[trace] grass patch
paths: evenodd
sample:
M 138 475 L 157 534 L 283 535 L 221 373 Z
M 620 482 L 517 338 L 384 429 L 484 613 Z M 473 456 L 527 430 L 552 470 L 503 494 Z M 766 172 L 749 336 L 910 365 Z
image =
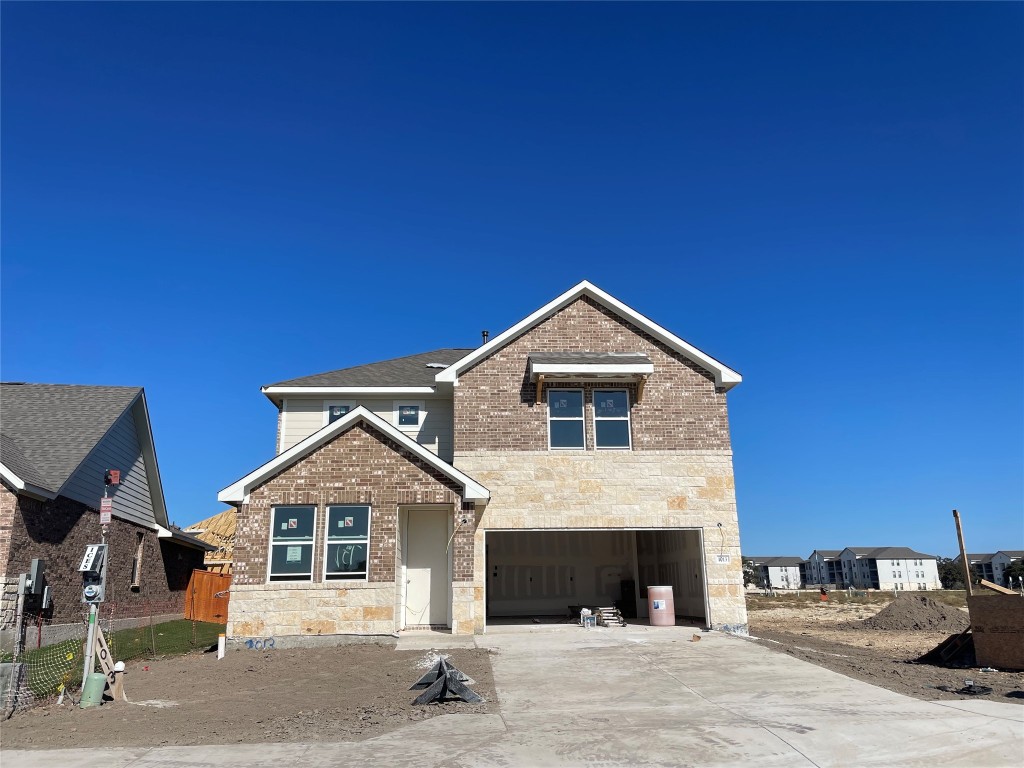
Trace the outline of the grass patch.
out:
M 224 631 L 224 625 L 180 619 L 156 624 L 119 630 L 105 635 L 112 656 L 115 661 L 129 661 L 135 659 L 179 655 L 208 648 L 217 643 L 218 635 Z M 71 690 L 81 688 L 83 659 L 81 655 L 83 639 L 73 639 L 52 645 L 27 651 L 21 659 L 27 667 L 28 687 L 38 699 L 56 695 L 64 685 Z M 12 661 L 11 653 L 5 653 L 2 661 Z

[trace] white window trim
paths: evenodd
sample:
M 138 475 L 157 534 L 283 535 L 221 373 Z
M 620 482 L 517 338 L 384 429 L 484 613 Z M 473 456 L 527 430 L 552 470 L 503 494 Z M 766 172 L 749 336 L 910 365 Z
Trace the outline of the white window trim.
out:
M 585 428 L 586 412 L 585 391 L 581 388 L 548 388 L 545 403 L 547 410 L 547 419 L 548 445 L 548 450 L 559 451 L 586 450 L 586 439 Z M 584 426 L 583 435 L 583 445 L 579 447 L 554 447 L 551 443 L 551 424 L 553 420 L 564 421 L 578 421 Z M 551 416 L 550 400 L 551 394 L 559 392 L 579 392 L 581 396 L 581 401 L 582 413 L 580 417 L 557 418 Z
M 597 388 L 592 390 L 592 424 L 595 450 L 610 451 L 627 451 L 632 450 L 631 405 L 628 388 Z M 597 434 L 597 423 L 599 421 L 625 421 L 627 425 L 627 434 L 628 442 L 627 446 L 613 446 L 603 447 L 598 445 Z M 608 417 L 598 418 L 595 399 L 601 392 L 623 392 L 626 397 L 626 414 L 625 418 L 617 417 Z
M 133 590 L 137 590 L 141 588 L 141 578 L 145 544 L 145 534 L 142 532 L 137 532 L 136 550 L 133 559 L 133 578 L 129 588 Z
M 348 406 L 349 411 L 353 411 L 356 406 L 356 401 L 352 400 L 325 400 L 323 404 L 323 426 L 327 426 L 330 422 L 329 415 L 330 408 L 333 406 Z
M 404 432 L 418 432 L 422 427 L 426 416 L 425 401 L 421 400 L 393 400 L 392 422 L 395 427 Z M 399 418 L 400 408 L 403 406 L 417 406 L 419 417 L 417 425 L 399 425 Z
M 364 582 L 368 581 L 370 565 L 370 543 L 373 515 L 372 506 L 367 504 L 330 504 L 325 507 L 325 526 L 323 546 L 323 558 L 322 579 L 325 583 L 329 581 L 333 583 L 350 582 Z M 365 541 L 367 548 L 367 572 L 363 577 L 343 578 L 328 578 L 327 555 L 329 543 L 339 543 L 350 540 L 342 539 L 332 542 L 329 529 L 330 519 L 330 509 L 343 507 L 358 507 L 367 509 L 367 533 Z M 362 539 L 352 539 L 352 543 L 362 543 Z
M 313 538 L 308 542 L 299 542 L 303 545 L 309 544 L 312 548 L 311 553 L 315 555 L 316 525 L 318 510 L 317 505 L 299 504 L 271 505 L 270 516 L 270 527 L 268 539 L 268 548 L 265 583 L 313 583 L 313 556 L 311 560 L 309 579 L 285 579 L 271 580 L 272 575 L 272 555 L 274 545 L 274 533 L 275 511 L 280 508 L 293 507 L 313 507 Z M 285 546 L 285 543 L 281 543 L 277 546 Z

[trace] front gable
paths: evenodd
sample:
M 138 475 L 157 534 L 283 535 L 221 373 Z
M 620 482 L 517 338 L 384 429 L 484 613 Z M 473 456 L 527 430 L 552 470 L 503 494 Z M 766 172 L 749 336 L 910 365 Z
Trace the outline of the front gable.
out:
M 458 373 L 454 397 L 456 455 L 471 451 L 548 450 L 547 394 L 554 387 L 597 388 L 609 386 L 629 391 L 633 450 L 726 450 L 730 448 L 725 390 L 714 371 L 680 351 L 589 294 L 582 294 L 467 364 Z M 543 380 L 535 374 L 536 361 L 559 355 L 566 360 L 581 353 L 613 354 L 628 362 L 620 366 L 607 366 L 597 377 L 584 373 Z
M 630 307 L 624 304 L 588 281 L 584 280 L 485 344 L 437 374 L 436 379 L 438 383 L 457 383 L 462 374 L 546 320 L 561 312 L 567 307 L 581 299 L 587 299 L 609 315 L 619 318 L 636 332 L 642 333 L 659 342 L 668 349 L 689 360 L 714 377 L 716 386 L 726 390 L 741 382 L 742 378 L 739 374 Z

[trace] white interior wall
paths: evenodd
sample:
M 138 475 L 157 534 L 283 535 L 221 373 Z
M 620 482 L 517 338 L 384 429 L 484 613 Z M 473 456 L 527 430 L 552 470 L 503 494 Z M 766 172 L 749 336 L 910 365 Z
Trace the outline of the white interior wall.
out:
M 566 615 L 570 605 L 596 605 L 609 606 L 620 599 L 621 581 L 634 578 L 634 534 L 628 531 L 496 531 L 487 535 L 487 584 L 488 616 Z
M 656 531 L 640 531 L 636 532 L 638 568 L 641 587 L 656 586 L 672 586 L 675 612 L 679 616 L 705 619 L 704 571 L 700 536 L 698 530 L 660 530 Z M 648 617 L 647 600 L 642 597 L 638 602 L 638 613 L 641 618 Z

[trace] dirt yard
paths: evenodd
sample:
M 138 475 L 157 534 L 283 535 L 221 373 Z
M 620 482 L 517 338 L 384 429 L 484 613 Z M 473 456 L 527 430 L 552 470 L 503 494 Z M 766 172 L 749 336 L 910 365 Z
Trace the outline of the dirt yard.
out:
M 750 631 L 765 646 L 860 680 L 907 695 L 927 700 L 969 698 L 943 689 L 959 690 L 969 679 L 977 685 L 991 687 L 993 693 L 980 697 L 992 701 L 1024 704 L 1024 672 L 981 672 L 978 667 L 954 669 L 915 661 L 968 623 L 966 610 L 955 606 L 912 603 L 890 607 L 892 594 L 872 594 L 867 597 L 850 599 L 843 595 L 833 595 L 827 603 L 821 602 L 816 593 L 797 596 L 766 597 L 759 594 L 748 594 L 747 602 Z M 914 596 L 905 594 L 903 600 L 911 600 Z
M 330 649 L 253 651 L 235 649 L 218 662 L 215 653 L 195 654 L 130 664 L 125 687 L 131 703 L 108 703 L 90 710 L 53 703 L 18 713 L 0 725 L 0 741 L 5 748 L 121 747 L 276 742 L 349 741 L 373 737 L 411 722 L 449 713 L 493 713 L 498 712 L 488 651 L 475 649 L 446 651 L 451 662 L 474 681 L 470 687 L 485 699 L 483 704 L 471 705 L 459 702 L 414 706 L 410 703 L 421 692 L 408 690 L 427 670 L 436 655 L 375 645 L 353 645 Z

